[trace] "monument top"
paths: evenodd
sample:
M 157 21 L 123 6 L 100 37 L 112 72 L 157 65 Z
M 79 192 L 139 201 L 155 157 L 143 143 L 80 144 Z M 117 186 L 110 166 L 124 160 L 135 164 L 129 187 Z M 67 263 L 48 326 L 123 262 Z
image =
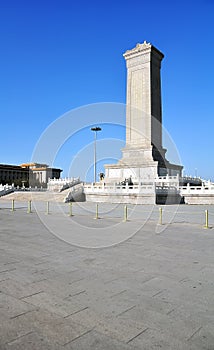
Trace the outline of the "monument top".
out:
M 144 50 L 144 52 L 154 50 L 163 58 L 164 57 L 163 53 L 162 53 L 150 43 L 146 42 L 146 39 L 142 44 L 138 43 L 136 45 L 133 49 L 129 50 L 126 51 L 123 55 L 125 58 L 126 59 L 133 55 L 142 53 Z

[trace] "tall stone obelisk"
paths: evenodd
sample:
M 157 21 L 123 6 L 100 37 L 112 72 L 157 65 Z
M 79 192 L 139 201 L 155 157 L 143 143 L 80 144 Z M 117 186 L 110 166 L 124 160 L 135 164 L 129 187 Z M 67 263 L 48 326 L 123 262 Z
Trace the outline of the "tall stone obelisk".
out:
M 162 125 L 161 90 L 161 82 L 160 75 L 161 61 L 164 56 L 161 52 L 148 43 L 144 42 L 143 44 L 139 44 L 132 50 L 127 51 L 123 56 L 126 60 L 127 68 L 127 93 L 126 134 L 126 147 L 150 148 L 154 142 L 157 148 L 162 148 Z M 153 130 L 152 119 L 155 118 L 158 122 Z
M 161 52 L 145 40 L 143 44 L 138 44 L 131 50 L 126 51 L 124 55 L 127 67 L 127 87 L 126 110 L 126 143 L 125 147 L 122 151 L 123 155 L 121 160 L 116 165 L 106 165 L 106 181 L 119 181 L 132 176 L 133 181 L 137 182 L 143 180 L 152 180 L 162 175 L 181 175 L 182 166 L 169 163 L 165 157 L 166 150 L 162 146 L 162 115 L 161 92 L 161 77 L 160 73 L 161 67 L 161 62 L 164 56 Z

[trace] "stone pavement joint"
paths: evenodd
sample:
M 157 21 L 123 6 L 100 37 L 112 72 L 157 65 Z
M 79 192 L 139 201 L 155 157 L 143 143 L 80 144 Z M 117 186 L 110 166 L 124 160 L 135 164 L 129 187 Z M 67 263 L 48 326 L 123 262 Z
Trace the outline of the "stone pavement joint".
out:
M 29 335 L 33 333 L 32 331 L 30 332 L 29 332 L 18 337 L 14 339 L 7 343 L 9 345 L 14 344 L 12 343 L 17 342 L 17 340 L 21 340 L 20 339 Z
M 93 329 L 92 329 L 90 330 L 89 330 L 84 333 L 80 335 L 68 342 L 62 345 L 64 345 L 65 346 L 71 343 L 72 342 L 73 342 L 78 339 L 87 334 L 93 331 Z
M 81 312 L 88 309 L 88 307 L 85 307 L 72 313 L 66 316 L 64 316 L 64 319 L 69 318 L 69 317 Z
M 188 341 L 192 339 L 202 328 L 202 326 L 201 326 L 186 340 Z
M 131 342 L 139 336 L 141 335 L 148 330 L 148 327 L 146 328 L 140 332 L 138 333 L 140 334 L 138 334 L 129 340 L 127 343 L 128 344 Z

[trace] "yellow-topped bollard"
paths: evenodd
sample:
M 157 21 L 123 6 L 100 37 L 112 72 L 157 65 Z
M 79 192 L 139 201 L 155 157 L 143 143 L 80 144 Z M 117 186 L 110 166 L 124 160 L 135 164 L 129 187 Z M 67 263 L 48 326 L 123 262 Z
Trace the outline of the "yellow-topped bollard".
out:
M 15 206 L 14 201 L 15 203 L 14 199 L 12 199 L 12 203 L 11 210 L 13 213 L 15 210 Z
M 207 229 L 209 228 L 208 219 L 208 210 L 205 210 L 205 224 L 204 228 Z
M 127 222 L 128 218 L 128 209 L 126 204 L 124 207 L 124 220 L 122 221 Z
M 95 218 L 93 219 L 99 219 L 98 212 L 98 204 L 96 204 L 96 209 Z
M 49 207 L 49 201 L 47 201 L 46 210 L 46 215 L 50 214 Z
M 72 202 L 69 202 L 69 215 L 70 217 L 73 216 L 72 209 Z
M 159 224 L 162 225 L 162 208 L 159 208 Z
M 32 213 L 32 206 L 31 205 L 32 201 L 30 199 L 28 202 L 28 208 L 27 213 Z

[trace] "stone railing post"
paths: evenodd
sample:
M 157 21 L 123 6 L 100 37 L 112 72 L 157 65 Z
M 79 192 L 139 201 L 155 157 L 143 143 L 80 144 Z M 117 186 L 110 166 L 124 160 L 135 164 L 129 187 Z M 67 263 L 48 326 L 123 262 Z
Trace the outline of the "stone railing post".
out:
M 191 184 L 187 183 L 187 193 L 190 193 L 190 185 Z
M 128 188 L 128 182 L 126 182 L 126 189 L 127 193 L 128 191 L 129 186 Z

